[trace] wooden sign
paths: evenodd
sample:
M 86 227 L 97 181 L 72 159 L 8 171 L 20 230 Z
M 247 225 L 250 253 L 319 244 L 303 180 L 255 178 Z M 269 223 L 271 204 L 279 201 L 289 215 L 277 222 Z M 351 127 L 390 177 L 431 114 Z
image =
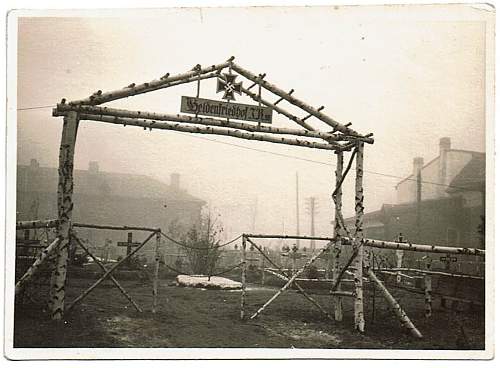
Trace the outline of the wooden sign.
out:
M 193 114 L 224 118 L 251 121 L 268 124 L 272 124 L 272 108 L 265 106 L 259 106 L 221 101 L 205 99 L 193 97 L 182 96 L 181 105 L 181 112 Z

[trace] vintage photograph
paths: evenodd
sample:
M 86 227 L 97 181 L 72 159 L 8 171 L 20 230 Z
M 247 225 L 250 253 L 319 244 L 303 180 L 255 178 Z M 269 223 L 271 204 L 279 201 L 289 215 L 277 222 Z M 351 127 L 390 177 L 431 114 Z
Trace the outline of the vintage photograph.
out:
M 226 7 L 93 10 L 19 10 L 8 13 L 7 221 L 5 312 L 5 355 L 10 359 L 140 359 L 148 347 L 148 359 L 259 358 L 352 358 L 489 359 L 493 358 L 493 206 L 494 32 L 495 10 L 492 5 L 308 6 Z

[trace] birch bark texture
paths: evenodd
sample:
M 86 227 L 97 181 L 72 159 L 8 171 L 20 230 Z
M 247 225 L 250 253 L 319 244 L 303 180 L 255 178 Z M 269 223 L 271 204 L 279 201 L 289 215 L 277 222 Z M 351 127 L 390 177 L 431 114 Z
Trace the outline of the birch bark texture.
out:
M 241 287 L 240 310 L 240 320 L 244 320 L 245 316 L 246 288 L 246 273 L 247 269 L 246 252 L 246 238 L 244 235 L 242 238 L 241 261 L 242 272 L 241 273 Z
M 342 244 L 342 240 L 340 232 L 342 228 L 340 216 L 342 212 L 342 190 L 341 186 L 343 171 L 343 152 L 341 151 L 336 153 L 337 159 L 337 163 L 335 175 L 337 192 L 333 195 L 333 199 L 335 208 L 335 218 L 334 237 L 335 241 L 333 249 L 334 249 L 334 262 L 332 279 L 336 280 L 341 277 L 340 273 L 341 269 L 340 259 Z M 343 315 L 342 297 L 338 295 L 333 296 L 334 315 L 335 321 L 342 321 Z M 333 291 L 341 291 L 341 283 L 337 283 L 339 285 L 335 287 Z
M 68 258 L 69 254 L 71 219 L 73 210 L 73 190 L 74 186 L 73 177 L 73 170 L 76 139 L 79 122 L 78 114 L 71 110 L 64 119 L 60 149 L 59 156 L 59 166 L 58 170 L 59 176 L 57 196 L 58 206 L 58 225 L 57 230 L 60 241 L 56 251 L 56 255 L 55 264 L 51 279 L 49 306 L 52 320 L 62 320 L 64 313 L 65 291 Z
M 357 254 L 353 261 L 353 265 L 355 269 L 354 274 L 354 286 L 355 290 L 354 311 L 354 319 L 355 329 L 360 332 L 364 332 L 365 324 L 363 302 L 363 260 L 364 256 L 363 241 L 363 217 L 364 211 L 363 176 L 363 166 L 364 146 L 364 142 L 358 142 L 356 158 L 355 198 L 355 229 L 353 247 Z
M 428 274 L 424 274 L 424 284 L 425 306 L 425 317 L 429 319 L 432 315 L 432 275 Z M 427 268 L 429 271 L 431 264 L 431 263 L 427 263 Z
M 152 313 L 156 313 L 157 310 L 158 288 L 160 261 L 160 254 L 161 234 L 159 230 L 158 232 L 156 232 L 155 255 L 155 266 L 153 284 L 153 296 Z
M 31 279 L 37 274 L 41 267 L 49 260 L 50 256 L 57 248 L 60 242 L 60 238 L 57 237 L 48 247 L 43 250 L 35 261 L 15 285 L 15 296 L 19 295 L 24 289 Z
M 369 278 L 382 293 L 383 297 L 384 297 L 391 308 L 398 318 L 402 326 L 413 336 L 417 338 L 422 338 L 422 335 L 418 329 L 414 325 L 410 319 L 402 308 L 386 288 L 383 284 L 376 276 L 374 272 L 370 269 L 368 269 L 367 272 Z

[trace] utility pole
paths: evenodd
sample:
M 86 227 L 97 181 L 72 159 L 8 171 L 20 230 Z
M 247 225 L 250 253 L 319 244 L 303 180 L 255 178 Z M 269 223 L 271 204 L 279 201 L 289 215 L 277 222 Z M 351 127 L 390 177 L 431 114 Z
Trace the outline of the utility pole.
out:
M 316 197 L 311 197 L 307 198 L 307 210 L 309 213 L 311 217 L 311 236 L 314 237 L 315 235 L 315 216 L 317 208 L 316 203 Z M 315 240 L 311 239 L 310 248 L 311 250 L 315 250 Z
M 300 234 L 300 230 L 299 203 L 299 181 L 298 172 L 296 172 L 296 235 L 299 236 Z M 300 241 L 301 240 L 297 239 L 297 247 L 301 248 L 300 247 Z

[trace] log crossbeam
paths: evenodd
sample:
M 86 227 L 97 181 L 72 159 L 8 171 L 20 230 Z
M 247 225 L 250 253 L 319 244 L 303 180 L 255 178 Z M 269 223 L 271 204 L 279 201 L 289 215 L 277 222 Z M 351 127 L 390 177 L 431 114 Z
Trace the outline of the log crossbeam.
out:
M 434 253 L 439 253 L 460 254 L 474 256 L 480 256 L 484 257 L 486 254 L 486 250 L 475 248 L 463 248 L 447 246 L 440 246 L 394 242 L 377 240 L 374 239 L 364 238 L 363 242 L 365 246 L 383 249 L 400 249 L 410 251 Z M 305 236 L 270 234 L 243 234 L 248 238 L 263 239 L 289 239 L 312 240 L 326 241 L 331 242 L 337 240 L 333 237 Z M 342 245 L 352 245 L 352 238 L 348 237 L 342 237 Z
M 273 93 L 310 114 L 311 114 L 331 127 L 335 130 L 339 131 L 345 134 L 361 137 L 357 132 L 345 126 L 317 110 L 317 109 L 294 97 L 285 91 L 273 85 L 256 75 L 238 65 L 231 61 L 231 69 L 251 81 L 258 84 L 267 90 Z M 372 141 L 366 143 L 373 143 L 373 139 Z
M 150 120 L 157 121 L 164 121 L 179 122 L 189 124 L 202 125 L 238 129 L 253 132 L 287 135 L 294 135 L 304 137 L 322 139 L 335 145 L 334 142 L 343 141 L 352 141 L 353 137 L 306 129 L 280 128 L 262 125 L 261 126 L 244 123 L 213 118 L 200 117 L 178 114 L 169 114 L 141 111 L 133 111 L 129 110 L 87 105 L 75 106 L 67 104 L 58 104 L 53 113 L 54 116 L 63 116 L 70 111 L 76 111 L 80 113 L 93 115 L 106 116 L 114 116 L 122 118 L 129 118 Z
M 178 123 L 162 122 L 154 120 L 130 118 L 126 118 L 108 115 L 80 114 L 79 116 L 80 120 L 89 120 L 127 126 L 127 125 L 141 127 L 152 130 L 152 129 L 169 130 L 191 133 L 229 136 L 243 139 L 259 141 L 318 149 L 329 150 L 333 150 L 337 151 L 350 149 L 350 146 L 345 146 L 337 144 L 314 142 L 299 139 L 271 136 L 227 128 L 212 127 L 210 124 L 214 119 L 208 119 L 210 121 L 202 127 Z M 186 120 L 197 121 L 194 119 L 199 119 L 200 122 L 208 120 L 204 118 L 195 118 L 187 115 Z M 175 117 L 175 120 L 185 119 L 181 116 L 180 118 Z
M 168 74 L 159 79 L 137 85 L 133 83 L 123 89 L 107 92 L 98 91 L 91 96 L 85 99 L 72 101 L 68 104 L 75 105 L 97 105 L 123 98 L 130 97 L 136 95 L 185 83 L 197 81 L 199 78 L 204 79 L 204 75 L 209 73 L 216 72 L 208 78 L 215 77 L 225 68 L 229 66 L 231 62 L 227 61 L 221 64 L 214 65 L 204 68 L 195 68 L 185 73 L 172 76 Z

